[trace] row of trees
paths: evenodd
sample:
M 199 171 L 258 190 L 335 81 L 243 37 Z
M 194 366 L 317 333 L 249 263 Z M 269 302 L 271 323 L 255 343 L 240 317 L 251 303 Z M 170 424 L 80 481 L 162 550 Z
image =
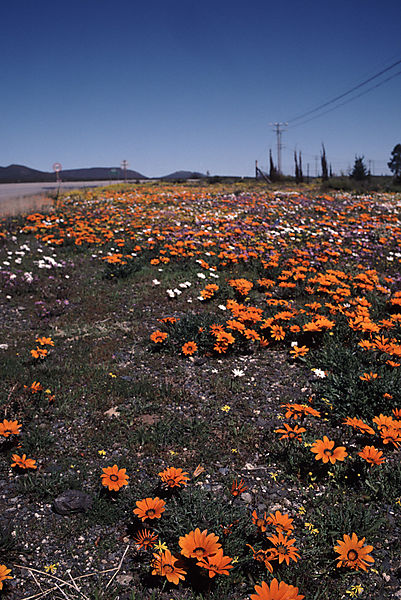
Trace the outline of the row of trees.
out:
M 401 144 L 397 144 L 393 149 L 391 153 L 390 160 L 387 164 L 393 175 L 395 183 L 401 183 Z M 352 171 L 349 176 L 357 181 L 362 181 L 368 179 L 371 175 L 370 171 L 365 164 L 364 156 L 356 156 Z M 331 165 L 328 165 L 324 144 L 322 144 L 322 148 L 320 156 L 321 168 L 321 180 L 326 181 L 333 176 Z M 295 176 L 296 183 L 302 183 L 304 179 L 301 150 L 298 153 L 294 150 Z M 269 177 L 271 181 L 277 181 L 281 175 L 275 165 L 273 159 L 271 149 L 269 152 Z

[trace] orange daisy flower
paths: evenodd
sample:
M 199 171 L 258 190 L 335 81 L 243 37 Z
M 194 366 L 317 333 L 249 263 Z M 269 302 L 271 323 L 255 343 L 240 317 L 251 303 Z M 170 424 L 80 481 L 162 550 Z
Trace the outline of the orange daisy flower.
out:
M 280 565 L 284 560 L 288 566 L 290 559 L 293 559 L 296 563 L 299 557 L 298 550 L 299 549 L 294 546 L 295 538 L 291 539 L 279 532 L 278 535 L 273 535 L 268 538 L 274 546 L 278 554 L 278 558 Z
M 14 461 L 11 465 L 11 467 L 18 467 L 22 469 L 37 469 L 36 461 L 33 459 L 28 459 L 24 453 L 21 458 L 18 454 L 13 454 L 12 456 L 12 460 Z
M 271 337 L 277 341 L 282 341 L 285 337 L 285 332 L 283 328 L 281 326 L 277 325 L 273 325 L 271 328 Z
M 37 358 L 44 359 L 48 353 L 48 349 L 47 351 L 46 349 L 37 347 L 37 348 L 30 351 L 33 358 Z
M 152 573 L 154 575 L 158 575 L 165 576 L 169 582 L 178 585 L 180 580 L 185 580 L 186 571 L 176 564 L 180 560 L 173 556 L 169 550 L 165 550 L 165 551 L 159 554 L 153 554 L 154 558 L 152 565 L 153 568 Z
M 157 534 L 147 529 L 143 529 L 138 532 L 134 538 L 133 538 L 135 543 L 138 547 L 146 550 L 154 546 L 158 537 Z
M 368 445 L 363 448 L 363 450 L 358 453 L 358 457 L 359 456 L 365 460 L 372 465 L 378 465 L 382 463 L 386 460 L 383 456 L 383 452 L 378 450 L 373 446 L 368 446 Z
M 279 439 L 285 439 L 302 441 L 302 435 L 306 430 L 305 428 L 295 425 L 292 427 L 286 423 L 284 423 L 283 428 L 279 428 L 274 431 L 275 433 L 282 434 Z
M 290 518 L 288 514 L 282 514 L 279 510 L 274 513 L 276 514 L 270 513 L 267 519 L 267 522 L 272 525 L 276 528 L 277 532 L 280 532 L 289 534 L 294 528 L 292 524 L 294 518 Z
M 265 511 L 263 517 L 259 517 L 256 512 L 256 510 L 254 510 L 251 516 L 253 524 L 254 524 L 259 528 L 262 533 L 266 531 L 268 523 L 268 519 Z
M 267 582 L 262 582 L 260 586 L 256 585 L 255 588 L 256 593 L 250 595 L 250 600 L 302 600 L 306 597 L 303 595 L 298 594 L 298 588 L 281 581 L 280 584 L 275 577 L 268 586 Z
M 374 559 L 368 554 L 373 550 L 373 546 L 368 545 L 364 545 L 365 537 L 359 540 L 356 534 L 354 532 L 351 537 L 345 534 L 344 533 L 343 540 L 337 540 L 338 545 L 333 548 L 339 555 L 337 567 L 348 567 L 356 570 L 360 569 L 367 571 L 367 567 L 372 565 L 370 563 L 374 563 Z
M 231 494 L 235 497 L 236 497 L 248 489 L 247 486 L 244 485 L 244 481 L 241 479 L 239 483 L 238 483 L 236 479 L 232 484 L 231 490 Z
M 20 430 L 22 426 L 23 425 L 19 424 L 17 420 L 13 421 L 9 421 L 5 418 L 0 424 L 0 436 L 6 437 L 6 438 L 12 435 L 16 435 L 20 434 Z
M 153 499 L 151 498 L 146 498 L 142 500 L 137 501 L 136 504 L 137 508 L 132 511 L 143 521 L 148 518 L 149 519 L 161 518 L 162 513 L 165 511 L 165 501 L 157 497 Z
M 49 337 L 38 337 L 35 341 L 41 345 L 47 345 L 54 346 L 54 341 Z
M 168 334 L 159 330 L 157 330 L 151 334 L 150 337 L 151 341 L 152 341 L 155 343 L 162 343 L 168 336 Z
M 375 434 L 375 431 L 361 420 L 357 418 L 353 418 L 347 417 L 346 418 L 343 423 L 352 427 L 362 433 Z
M 103 474 L 101 475 L 102 485 L 106 487 L 111 491 L 118 491 L 121 487 L 128 485 L 128 481 L 129 477 L 126 475 L 126 469 L 119 469 L 117 465 L 113 465 L 112 467 L 103 468 Z
M 303 357 L 309 352 L 309 348 L 303 345 L 304 346 L 299 346 L 295 345 L 290 351 L 290 353 L 294 358 Z
M 13 577 L 8 574 L 11 573 L 11 569 L 9 569 L 5 566 L 7 565 L 0 564 L 0 590 L 4 589 L 3 588 L 3 582 L 8 579 L 12 579 Z
M 258 562 L 262 562 L 270 573 L 273 573 L 273 567 L 270 561 L 277 559 L 278 555 L 277 550 L 273 548 L 266 550 L 255 550 L 250 544 L 245 544 L 253 551 L 253 559 Z
M 198 527 L 193 531 L 191 531 L 186 535 L 179 538 L 179 544 L 181 548 L 181 553 L 188 558 L 195 558 L 200 560 L 206 557 L 214 555 L 221 547 L 221 543 L 218 543 L 219 537 L 212 533 L 208 534 L 206 528 L 202 533 Z
M 230 564 L 232 559 L 229 557 L 223 555 L 223 549 L 219 548 L 213 556 L 206 556 L 196 563 L 198 567 L 199 566 L 208 570 L 209 572 L 209 578 L 213 578 L 216 574 L 220 574 L 229 575 L 229 569 L 233 569 L 233 565 Z
M 197 344 L 193 341 L 188 341 L 190 342 L 186 342 L 182 347 L 182 352 L 187 356 L 189 356 L 195 353 L 198 349 L 198 348 Z
M 188 473 L 189 472 L 185 472 L 180 468 L 169 467 L 163 471 L 157 474 L 161 479 L 163 484 L 170 488 L 185 486 L 189 480 Z
M 327 436 L 323 436 L 323 440 L 316 440 L 311 447 L 311 451 L 316 454 L 315 459 L 318 460 L 322 460 L 324 464 L 329 462 L 333 464 L 337 461 L 343 461 L 348 454 L 345 447 L 341 446 L 334 448 L 335 442 L 327 438 Z

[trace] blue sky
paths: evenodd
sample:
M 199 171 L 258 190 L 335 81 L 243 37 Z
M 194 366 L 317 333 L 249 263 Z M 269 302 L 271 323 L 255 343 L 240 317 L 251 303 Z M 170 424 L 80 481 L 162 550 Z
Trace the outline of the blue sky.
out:
M 357 155 L 363 155 L 375 174 L 385 173 L 392 148 L 401 141 L 401 74 L 343 106 L 301 125 L 290 120 L 350 89 L 401 58 L 401 3 L 397 0 L 339 0 L 330 3 L 312 0 L 271 2 L 267 0 L 205 0 L 198 2 L 175 0 L 139 2 L 135 0 L 70 0 L 63 2 L 43 0 L 22 0 L 2 6 L 0 46 L 1 66 L 0 123 L 0 166 L 16 163 L 48 171 L 57 160 L 66 168 L 97 166 L 118 166 L 126 158 L 130 167 L 148 176 L 160 176 L 182 168 L 217 174 L 253 175 L 255 158 L 261 166 L 267 166 L 270 147 L 276 162 L 276 137 L 270 122 L 290 122 L 283 135 L 282 165 L 284 173 L 293 173 L 293 149 L 302 151 L 304 167 L 313 175 L 323 142 L 334 172 L 347 171 Z M 401 70 L 401 64 L 372 82 L 371 86 Z

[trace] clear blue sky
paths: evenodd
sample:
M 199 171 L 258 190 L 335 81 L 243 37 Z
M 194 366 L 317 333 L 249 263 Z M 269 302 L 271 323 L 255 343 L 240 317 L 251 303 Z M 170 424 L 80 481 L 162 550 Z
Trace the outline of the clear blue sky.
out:
M 304 171 L 308 162 L 312 176 L 323 141 L 334 172 L 346 171 L 353 164 L 355 155 L 364 155 L 376 174 L 386 171 L 391 149 L 401 141 L 401 74 L 354 101 L 300 126 L 291 125 L 291 119 L 341 94 L 401 58 L 401 0 L 346 0 L 326 1 L 212 0 L 147 0 L 64 0 L 24 0 L 3 3 L 1 17 L 0 167 L 15 163 L 49 171 L 56 160 L 66 168 L 97 166 L 118 166 L 126 158 L 130 167 L 148 176 L 160 176 L 182 168 L 217 174 L 253 175 L 255 158 L 266 167 L 269 147 L 276 161 L 276 137 L 269 123 L 290 121 L 283 136 L 282 171 L 293 173 L 293 149 L 302 150 Z M 370 84 L 373 85 L 401 70 L 401 64 Z

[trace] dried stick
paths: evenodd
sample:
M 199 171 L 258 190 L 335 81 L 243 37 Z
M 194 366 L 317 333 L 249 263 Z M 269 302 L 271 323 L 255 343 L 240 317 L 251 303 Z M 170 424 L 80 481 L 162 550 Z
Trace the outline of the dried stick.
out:
M 130 546 L 129 543 L 126 547 L 122 557 L 118 566 L 116 569 L 115 573 L 112 576 L 107 584 L 105 589 L 107 589 L 114 579 L 120 570 L 125 557 L 129 549 Z
M 100 571 L 96 571 L 83 575 L 76 577 L 75 580 L 85 579 L 86 578 L 106 573 L 109 573 L 116 570 L 119 567 L 115 567 Z M 28 597 L 23 598 L 22 600 L 32 600 L 37 599 L 43 597 L 49 593 L 58 589 L 55 586 L 43 592 L 32 595 Z M 31 570 L 31 568 L 20 565 L 12 565 L 16 568 L 20 568 L 26 570 Z M 41 571 L 35 570 L 35 572 L 39 573 L 45 576 L 49 576 L 49 574 Z M 62 580 L 58 580 L 61 582 L 61 585 L 67 584 L 69 583 Z

